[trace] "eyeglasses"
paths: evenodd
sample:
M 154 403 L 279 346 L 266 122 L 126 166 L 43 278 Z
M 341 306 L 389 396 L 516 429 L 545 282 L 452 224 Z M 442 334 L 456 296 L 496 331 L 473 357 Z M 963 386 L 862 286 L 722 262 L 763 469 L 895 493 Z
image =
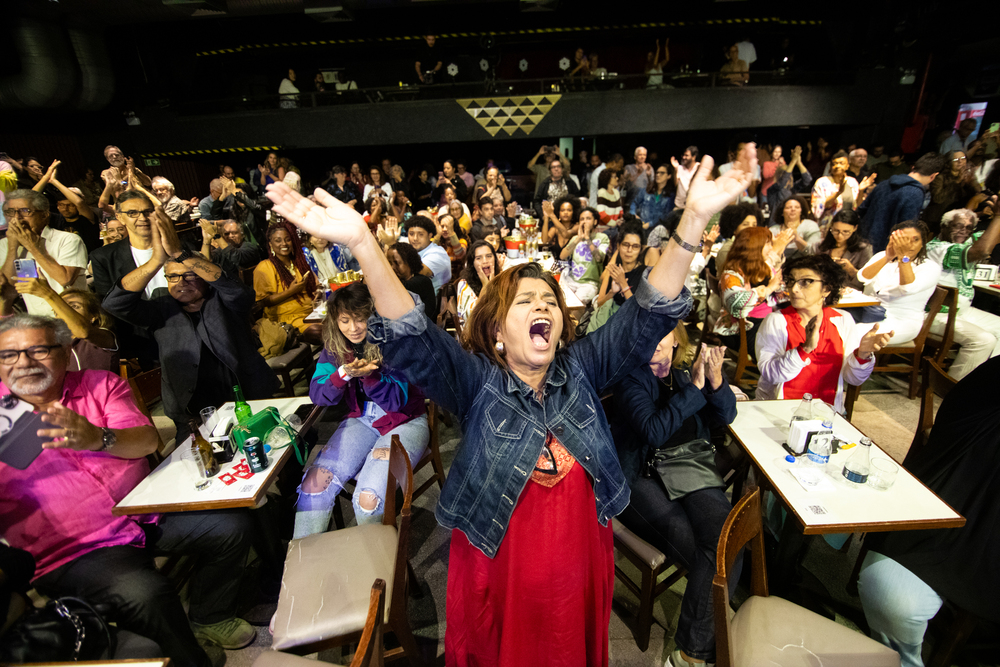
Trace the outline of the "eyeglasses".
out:
M 955 162 L 966 161 L 967 158 L 963 156 L 964 157 L 957 157 L 952 159 L 952 162 Z
M 166 281 L 170 284 L 177 283 L 183 279 L 186 282 L 192 282 L 198 279 L 198 275 L 193 272 L 188 272 L 183 274 L 164 274 Z
M 818 279 L 805 278 L 792 281 L 791 286 L 796 286 L 800 289 L 803 290 L 807 289 L 817 282 L 822 284 L 822 281 Z
M 12 365 L 16 363 L 22 353 L 26 354 L 32 360 L 40 361 L 49 358 L 51 351 L 62 347 L 61 345 L 41 345 L 39 346 L 34 346 L 24 349 L 16 349 L 0 350 L 0 364 L 5 365 Z
M 136 210 L 125 210 L 120 212 L 129 217 L 130 219 L 135 220 L 142 216 L 148 218 L 154 213 L 153 207 L 148 209 Z
M 24 217 L 29 217 L 37 211 L 31 208 L 7 208 L 3 209 L 3 213 L 6 218 L 15 218 L 19 214 Z
M 621 243 L 620 246 L 622 249 L 629 250 L 641 250 L 641 244 L 625 243 Z
M 853 235 L 855 230 L 851 229 L 852 230 L 844 230 L 830 229 L 830 234 L 837 236 L 848 236 Z

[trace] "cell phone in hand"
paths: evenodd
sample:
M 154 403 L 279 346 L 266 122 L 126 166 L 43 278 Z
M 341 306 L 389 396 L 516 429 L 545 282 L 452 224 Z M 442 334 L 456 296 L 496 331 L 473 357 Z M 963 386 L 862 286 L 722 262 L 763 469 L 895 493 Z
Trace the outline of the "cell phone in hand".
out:
M 36 261 L 32 259 L 15 259 L 14 261 L 15 275 L 20 278 L 39 278 Z
M 999 131 L 1000 131 L 1000 122 L 994 122 L 989 126 L 988 131 L 990 133 L 995 133 Z
M 10 394 L 0 397 L 0 462 L 20 470 L 26 469 L 42 452 L 42 443 L 49 439 L 37 435 L 37 430 L 46 428 L 46 424 L 41 421 L 41 414 L 33 411 L 31 405 Z

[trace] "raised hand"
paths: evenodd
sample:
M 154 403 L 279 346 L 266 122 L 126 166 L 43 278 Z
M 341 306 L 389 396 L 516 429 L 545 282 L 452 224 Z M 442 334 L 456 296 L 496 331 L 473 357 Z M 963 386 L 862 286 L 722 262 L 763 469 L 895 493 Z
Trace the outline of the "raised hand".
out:
M 863 179 L 861 183 L 859 188 L 861 192 L 865 192 L 870 188 L 874 186 L 874 182 L 876 177 L 877 176 L 873 173 Z
M 725 357 L 725 348 L 720 346 L 708 346 L 702 343 L 702 349 L 700 357 L 704 367 L 704 372 L 714 391 L 721 386 L 723 380 L 722 369 Z
M 694 362 L 691 369 L 691 375 L 692 383 L 700 390 L 704 388 L 705 384 L 705 355 L 701 354 Z
M 51 180 L 56 179 L 57 168 L 61 165 L 61 160 L 55 159 L 48 168 L 45 175 Z
M 864 335 L 861 340 L 858 349 L 858 356 L 867 358 L 881 350 L 889 341 L 894 334 L 894 330 L 887 333 L 879 333 L 879 325 L 877 322 L 869 332 Z
M 39 278 L 29 278 L 13 277 L 15 282 L 14 287 L 19 294 L 26 294 L 35 296 L 43 299 L 50 298 L 56 294 L 49 284 L 43 273 L 39 270 Z
M 717 225 L 709 231 L 704 233 L 703 237 L 703 241 L 709 246 L 715 243 L 719 236 L 721 231 L 720 227 Z
M 274 210 L 283 217 L 310 234 L 353 249 L 361 244 L 370 232 L 362 217 L 357 211 L 338 200 L 324 190 L 318 189 L 314 192 L 317 203 L 312 202 L 283 183 L 277 182 L 268 185 L 266 195 L 274 204 Z
M 670 162 L 673 167 L 675 170 L 679 168 L 680 164 L 676 158 L 677 157 L 671 156 L 670 158 Z
M 507 206 L 506 210 L 509 218 L 513 219 L 517 217 L 517 206 L 516 202 L 511 201 Z
M 689 187 L 686 209 L 706 222 L 716 213 L 718 213 L 749 187 L 757 168 L 756 145 L 748 142 L 740 153 L 733 168 L 714 181 L 707 179 L 714 166 L 714 159 L 707 154 L 703 157 Z
M 80 451 L 84 450 L 95 451 L 103 446 L 103 434 L 101 430 L 89 422 L 86 418 L 63 406 L 61 402 L 56 402 L 45 410 L 41 420 L 56 427 L 48 429 L 39 429 L 36 434 L 40 437 L 50 437 L 51 441 L 43 443 L 42 447 L 46 449 L 67 448 Z
M 547 200 L 543 200 L 542 205 L 543 215 L 547 217 L 554 217 L 554 206 L 551 201 Z

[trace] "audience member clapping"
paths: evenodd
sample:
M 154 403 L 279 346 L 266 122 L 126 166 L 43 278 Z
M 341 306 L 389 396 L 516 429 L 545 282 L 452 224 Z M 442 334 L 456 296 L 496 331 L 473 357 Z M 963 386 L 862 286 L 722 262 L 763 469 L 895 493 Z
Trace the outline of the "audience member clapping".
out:
M 511 201 L 512 196 L 508 188 L 504 177 L 497 167 L 491 167 L 486 170 L 485 178 L 485 182 L 476 187 L 475 194 L 475 201 L 480 201 L 484 198 L 488 198 L 492 199 L 494 194 L 501 194 L 504 203 Z
M 190 222 L 190 213 L 193 208 L 198 206 L 199 201 L 185 201 L 176 196 L 175 188 L 172 182 L 161 176 L 157 176 L 152 179 L 151 188 L 168 216 L 176 224 L 185 224 Z
M 819 242 L 823 236 L 817 223 L 807 217 L 810 213 L 808 203 L 804 196 L 792 196 L 785 200 L 780 210 L 776 211 L 772 219 L 777 223 L 770 226 L 770 230 L 775 238 L 787 230 L 792 240 L 786 245 L 784 253 L 786 258 L 794 257 L 808 252 L 810 246 Z
M 220 266 L 227 275 L 238 278 L 240 270 L 253 268 L 262 260 L 262 251 L 253 241 L 247 240 L 242 224 L 234 220 L 224 220 L 216 222 L 201 220 L 200 224 L 202 231 L 202 241 L 201 254 Z
M 580 201 L 579 197 L 565 196 L 553 202 L 547 201 L 542 201 L 542 218 L 540 224 L 540 239 L 542 243 L 548 243 L 550 251 L 556 256 L 560 256 L 570 241 L 579 231 Z
M 283 224 L 271 225 L 267 232 L 269 257 L 258 264 L 254 271 L 254 289 L 257 301 L 264 306 L 263 316 L 273 321 L 288 324 L 300 332 L 305 341 L 318 343 L 321 339 L 321 326 L 317 324 L 307 324 L 304 319 L 313 311 L 313 299 L 317 289 L 317 281 L 302 252 L 297 232 L 293 227 Z
M 863 286 L 857 275 L 861 267 L 865 266 L 872 257 L 872 247 L 861 235 L 859 231 L 860 219 L 855 211 L 843 210 L 833 217 L 821 241 L 810 246 L 810 253 L 829 255 L 847 274 L 846 286 L 861 290 Z
M 824 222 L 844 208 L 854 210 L 863 202 L 874 182 L 873 174 L 859 184 L 855 178 L 847 174 L 849 163 L 848 155 L 844 151 L 840 151 L 831 158 L 829 176 L 820 177 L 814 182 L 811 199 L 811 206 L 814 220 Z
M 588 324 L 587 333 L 591 333 L 604 324 L 634 292 L 647 266 L 655 265 L 658 253 L 642 245 L 642 226 L 638 220 L 630 220 L 622 225 L 620 232 L 620 240 L 616 249 L 602 275 L 600 289 L 594 303 L 596 308 Z
M 386 367 L 378 346 L 367 340 L 368 319 L 374 313 L 374 304 L 367 286 L 360 284 L 351 284 L 336 291 L 329 301 L 323 328 L 324 345 L 310 387 L 310 398 L 315 405 L 335 405 L 346 402 L 347 415 L 326 445 L 320 449 L 315 461 L 306 470 L 300 486 L 293 538 L 297 539 L 327 530 L 338 494 L 348 480 L 356 479 L 353 502 L 358 524 L 378 522 L 382 517 L 390 444 L 393 436 L 398 436 L 412 464 L 419 461 L 430 441 L 424 397 L 418 388 L 408 383 L 402 372 Z
M 846 312 L 831 307 L 839 300 L 846 278 L 845 271 L 826 255 L 805 255 L 788 260 L 781 271 L 791 304 L 765 318 L 756 335 L 757 364 L 761 375 L 756 394 L 758 400 L 797 399 L 808 393 L 843 412 L 845 384 L 860 386 L 867 380 L 875 366 L 874 356 L 893 335 L 892 331 L 879 332 L 880 326 L 857 325 Z
M 894 225 L 886 250 L 875 254 L 857 275 L 859 280 L 865 285 L 865 294 L 877 298 L 886 311 L 883 329 L 895 331 L 891 344 L 900 344 L 915 339 L 924 321 L 926 303 L 933 293 L 941 274 L 942 265 L 927 259 L 926 245 L 931 239 L 930 231 L 923 222 L 909 221 Z
M 572 237 L 560 253 L 560 260 L 570 260 L 570 266 L 561 278 L 563 287 L 573 292 L 582 303 L 588 304 L 597 296 L 604 259 L 610 247 L 610 239 L 605 233 L 595 231 L 599 221 L 599 215 L 595 209 L 588 207 L 582 210 L 579 217 L 579 233 Z
M 647 187 L 639 189 L 630 206 L 630 213 L 640 219 L 648 229 L 664 218 L 674 207 L 676 188 L 676 181 L 668 163 L 662 163 L 655 171 L 653 177 L 648 179 Z
M 442 215 L 435 221 L 437 232 L 433 240 L 435 244 L 444 248 L 451 262 L 461 261 L 465 258 L 468 247 L 468 239 L 463 228 L 457 222 L 453 215 Z M 459 208 L 456 201 L 451 206 L 458 212 Z
M 95 213 L 84 201 L 82 192 L 78 188 L 67 187 L 58 180 L 57 173 L 60 161 L 56 160 L 51 165 L 38 183 L 32 188 L 37 192 L 42 192 L 49 184 L 56 189 L 55 201 L 58 212 L 62 219 L 58 226 L 63 231 L 77 234 L 83 241 L 88 251 L 92 251 L 101 245 L 98 226 Z

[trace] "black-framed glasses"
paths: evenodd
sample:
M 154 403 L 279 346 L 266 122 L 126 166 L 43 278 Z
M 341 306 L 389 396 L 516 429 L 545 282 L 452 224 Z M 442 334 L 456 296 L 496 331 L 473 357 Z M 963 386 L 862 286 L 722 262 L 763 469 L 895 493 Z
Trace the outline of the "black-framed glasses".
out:
M 641 244 L 627 243 L 621 243 L 620 246 L 622 249 L 629 250 L 641 250 Z
M 7 208 L 3 209 L 3 213 L 6 218 L 15 218 L 19 214 L 24 217 L 30 217 L 37 210 L 30 208 Z
M 171 284 L 179 282 L 183 279 L 186 282 L 192 282 L 198 279 L 198 275 L 193 272 L 187 272 L 183 274 L 164 274 L 166 281 Z
M 791 287 L 797 286 L 799 289 L 803 290 L 807 289 L 813 285 L 814 283 L 818 283 L 822 284 L 822 281 L 818 279 L 806 278 L 791 281 Z
M 30 359 L 38 361 L 47 359 L 50 355 L 52 350 L 63 347 L 60 345 L 40 345 L 31 347 L 24 349 L 14 349 L 0 350 L 0 364 L 5 365 L 14 365 L 20 357 L 22 353 L 26 354 Z
M 149 208 L 150 209 L 134 210 L 126 210 L 121 212 L 131 219 L 134 220 L 138 219 L 141 214 L 144 217 L 149 218 L 153 214 L 155 209 Z

